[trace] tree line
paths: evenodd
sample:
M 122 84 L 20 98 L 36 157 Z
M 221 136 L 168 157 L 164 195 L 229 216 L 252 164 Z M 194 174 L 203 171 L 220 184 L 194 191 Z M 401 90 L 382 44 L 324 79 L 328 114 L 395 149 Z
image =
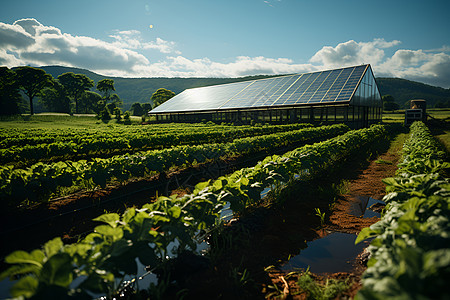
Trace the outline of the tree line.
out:
M 110 118 L 113 113 L 119 120 L 122 114 L 121 107 L 124 103 L 117 94 L 113 93 L 115 90 L 113 79 L 102 79 L 95 85 L 93 80 L 83 74 L 76 74 L 69 72 L 60 75 L 55 79 L 53 76 L 38 68 L 26 66 L 22 66 L 14 69 L 9 69 L 6 67 L 0 67 L 0 115 L 12 115 L 21 113 L 25 108 L 23 95 L 28 100 L 26 105 L 30 114 L 34 115 L 33 102 L 37 99 L 48 111 L 66 113 L 70 114 L 77 113 L 95 113 L 104 120 Z M 152 103 L 146 103 L 142 104 L 138 102 L 134 103 L 131 108 L 131 114 L 138 116 L 146 115 L 148 111 L 163 103 L 175 95 L 172 91 L 161 88 L 156 91 L 150 98 Z M 91 90 L 94 86 L 98 93 Z

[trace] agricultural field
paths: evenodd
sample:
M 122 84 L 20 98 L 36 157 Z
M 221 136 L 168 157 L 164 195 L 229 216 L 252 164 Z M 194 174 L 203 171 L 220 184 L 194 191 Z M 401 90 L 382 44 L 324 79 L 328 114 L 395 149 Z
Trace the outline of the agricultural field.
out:
M 377 266 L 377 255 L 397 249 L 385 235 L 391 232 L 385 216 L 394 213 L 400 223 L 406 218 L 398 215 L 398 206 L 407 209 L 413 204 L 393 204 L 412 196 L 397 200 L 391 194 L 411 180 L 405 173 L 426 177 L 427 182 L 440 188 L 427 191 L 425 197 L 431 197 L 430 215 L 417 217 L 422 222 L 432 217 L 442 240 L 431 248 L 417 248 L 431 281 L 438 276 L 448 276 L 448 250 L 442 248 L 448 240 L 444 217 L 448 215 L 448 157 L 445 149 L 423 124 L 414 125 L 410 131 L 393 121 L 354 131 L 342 124 L 315 127 L 309 124 L 237 126 L 230 124 L 163 124 L 141 125 L 136 118 L 131 125 L 105 124 L 92 117 L 51 115 L 0 121 L 0 194 L 2 221 L 1 240 L 8 240 L 8 246 L 2 247 L 0 298 L 5 296 L 45 299 L 49 296 L 70 299 L 124 299 L 273 298 L 290 296 L 294 298 L 353 298 L 360 289 L 359 298 L 402 296 L 411 293 L 397 275 L 403 269 L 389 275 L 395 291 L 380 290 L 376 282 L 382 282 L 384 265 Z M 368 248 L 374 253 L 367 266 L 361 257 L 342 267 L 332 263 L 323 270 L 312 262 L 321 258 L 313 257 L 305 263 L 302 254 L 313 248 L 313 242 L 330 238 L 351 240 L 347 252 L 354 251 L 355 238 L 358 233 L 359 253 L 369 244 L 364 239 L 377 237 Z M 416 294 L 426 297 L 444 291 L 441 281 L 436 281 L 432 290 L 417 289 Z M 373 200 L 382 214 L 370 214 L 365 207 Z M 444 129 L 434 135 L 445 141 L 448 130 Z M 416 213 L 425 204 L 417 199 Z M 423 225 L 422 239 L 430 234 Z M 417 147 L 430 150 L 420 153 L 413 151 Z M 410 211 L 404 214 L 415 219 Z

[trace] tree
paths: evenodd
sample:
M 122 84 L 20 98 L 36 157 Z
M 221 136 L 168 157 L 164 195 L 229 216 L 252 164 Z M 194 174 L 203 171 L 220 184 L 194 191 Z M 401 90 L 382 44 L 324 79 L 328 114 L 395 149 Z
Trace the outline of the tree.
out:
M 41 69 L 36 68 L 27 66 L 19 67 L 15 70 L 17 75 L 17 79 L 21 90 L 23 90 L 24 94 L 28 96 L 29 100 L 30 108 L 30 114 L 32 115 L 34 114 L 33 105 L 33 100 L 45 87 L 50 87 L 54 84 L 54 80 L 52 76 Z
M 94 81 L 82 74 L 75 74 L 72 72 L 68 72 L 58 76 L 59 81 L 65 88 L 68 95 L 72 98 L 75 103 L 75 112 L 79 114 L 79 102 L 84 93 L 88 90 L 94 86 Z
M 71 113 L 71 101 L 66 92 L 63 85 L 56 81 L 55 81 L 53 86 L 45 88 L 40 92 L 39 97 L 40 97 L 39 102 L 51 111 L 56 112 L 67 113 Z
M 19 113 L 19 103 L 23 100 L 20 94 L 19 86 L 17 80 L 17 76 L 15 72 L 11 70 L 6 67 L 0 67 L 0 115 L 11 115 Z
M 98 114 L 104 107 L 102 105 L 102 96 L 99 94 L 95 92 L 91 91 L 85 91 L 80 100 L 80 108 L 84 108 L 84 113 L 88 113 L 93 111 Z
M 163 88 L 159 88 L 152 96 L 151 99 L 153 104 L 153 108 L 157 107 L 158 106 L 175 96 L 175 93 L 169 90 Z
M 395 102 L 394 96 L 393 98 L 391 95 L 385 95 L 382 97 L 383 109 L 385 111 L 392 111 L 397 110 L 399 109 L 399 105 Z
M 133 116 L 140 116 L 144 115 L 144 111 L 140 103 L 136 102 L 137 103 L 132 104 L 131 108 L 133 112 Z
M 114 82 L 114 80 L 110 79 L 101 79 L 97 84 L 97 85 L 96 89 L 103 93 L 103 98 L 107 100 L 111 99 L 110 98 L 110 93 L 111 91 L 115 91 Z
M 143 105 L 142 103 L 142 107 L 143 109 L 145 114 L 146 114 L 152 109 L 152 105 L 149 103 L 144 103 Z

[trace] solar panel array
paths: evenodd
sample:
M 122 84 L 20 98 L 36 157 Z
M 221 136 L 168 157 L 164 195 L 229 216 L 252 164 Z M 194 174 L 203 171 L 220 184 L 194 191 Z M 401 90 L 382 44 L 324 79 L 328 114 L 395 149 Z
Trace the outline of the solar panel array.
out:
M 151 113 L 162 113 L 194 111 L 202 111 L 243 108 L 279 106 L 341 102 L 349 101 L 369 65 L 362 65 L 358 66 L 310 73 L 292 75 L 227 84 L 196 88 L 186 90 L 151 111 Z

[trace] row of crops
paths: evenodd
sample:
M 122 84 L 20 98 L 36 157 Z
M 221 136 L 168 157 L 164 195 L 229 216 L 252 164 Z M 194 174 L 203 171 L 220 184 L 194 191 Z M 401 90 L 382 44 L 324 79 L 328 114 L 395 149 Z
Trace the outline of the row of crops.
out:
M 163 281 L 168 263 L 184 251 L 196 251 L 198 234 L 221 225 L 220 216 L 228 206 L 235 214 L 245 211 L 252 205 L 261 201 L 261 194 L 266 188 L 285 187 L 298 180 L 315 178 L 328 171 L 363 147 L 377 142 L 387 137 L 386 126 L 376 125 L 365 129 L 349 131 L 343 134 L 312 145 L 306 145 L 284 154 L 268 156 L 253 167 L 241 169 L 227 176 L 197 184 L 193 193 L 179 197 L 159 197 L 155 202 L 147 204 L 139 208 L 129 208 L 122 214 L 110 213 L 99 216 L 94 220 L 102 223 L 94 231 L 76 243 L 66 245 L 58 238 L 45 243 L 42 249 L 37 249 L 30 252 L 17 251 L 7 256 L 5 261 L 12 266 L 2 274 L 1 278 L 20 278 L 10 291 L 12 296 L 44 298 L 49 295 L 62 298 L 91 298 L 95 295 L 106 295 L 112 297 L 120 289 L 119 284 L 124 278 L 137 278 L 138 269 L 137 261 L 160 273 L 158 287 L 169 283 Z M 260 137 L 264 143 L 273 144 L 275 141 L 265 141 Z M 257 142 L 249 139 L 247 146 Z
M 262 135 L 256 135 L 257 131 L 242 129 L 244 137 L 251 131 L 254 136 L 235 139 L 227 143 L 213 143 L 209 144 L 176 146 L 157 150 L 142 151 L 132 154 L 117 155 L 107 158 L 92 158 L 88 160 L 73 161 L 69 160 L 50 163 L 37 163 L 27 168 L 16 168 L 10 165 L 0 167 L 0 200 L 3 205 L 13 206 L 25 200 L 33 202 L 46 201 L 52 197 L 61 187 L 69 187 L 83 185 L 91 188 L 104 187 L 112 180 L 123 182 L 131 178 L 149 176 L 157 173 L 166 172 L 173 167 L 182 167 L 189 166 L 195 163 L 200 163 L 217 160 L 224 157 L 247 155 L 263 151 L 273 151 L 278 148 L 299 143 L 306 143 L 331 138 L 349 130 L 348 126 L 341 124 L 328 126 L 316 127 L 304 126 L 300 129 Z M 277 130 L 275 126 L 266 128 L 261 133 L 274 131 L 287 130 L 291 126 L 281 126 Z M 197 136 L 196 132 L 191 132 L 190 140 Z M 219 134 L 227 133 L 227 130 Z
M 387 205 L 380 221 L 361 231 L 358 237 L 357 242 L 370 237 L 375 237 L 369 247 L 371 257 L 368 263 L 368 268 L 364 274 L 362 282 L 363 286 L 358 295 L 358 299 L 450 299 L 450 292 L 448 285 L 450 278 L 450 186 L 446 172 L 450 166 L 442 147 L 433 137 L 427 127 L 421 122 L 415 122 L 410 128 L 410 137 L 403 146 L 403 160 L 398 166 L 397 177 L 384 179 L 387 194 L 384 199 Z
M 139 126 L 126 130 L 120 127 L 108 128 L 103 130 L 85 129 L 48 130 L 36 129 L 0 129 L 0 164 L 23 165 L 29 164 L 39 161 L 48 161 L 62 158 L 67 159 L 97 157 L 109 157 L 113 155 L 153 149 L 162 149 L 178 145 L 197 145 L 209 143 L 224 143 L 233 141 L 234 139 L 296 130 L 313 126 L 309 124 L 302 124 L 254 126 L 218 126 L 178 124 L 173 125 L 157 125 Z

